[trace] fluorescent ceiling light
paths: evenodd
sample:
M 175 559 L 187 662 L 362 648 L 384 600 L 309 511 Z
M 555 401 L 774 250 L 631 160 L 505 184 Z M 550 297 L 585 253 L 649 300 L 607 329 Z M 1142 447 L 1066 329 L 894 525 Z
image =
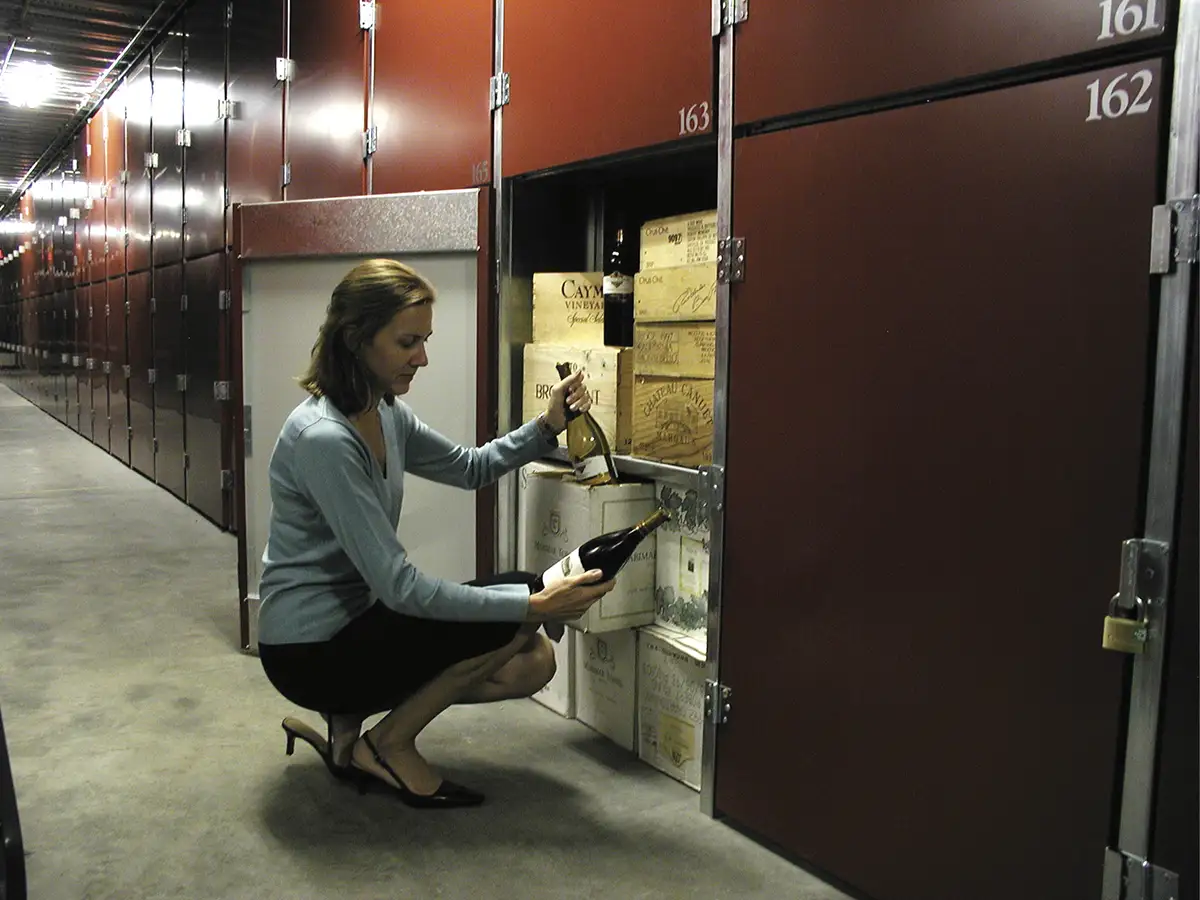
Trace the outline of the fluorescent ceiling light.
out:
M 58 68 L 46 63 L 19 61 L 11 64 L 0 84 L 0 96 L 10 104 L 19 107 L 36 107 L 51 97 L 57 89 L 59 77 Z

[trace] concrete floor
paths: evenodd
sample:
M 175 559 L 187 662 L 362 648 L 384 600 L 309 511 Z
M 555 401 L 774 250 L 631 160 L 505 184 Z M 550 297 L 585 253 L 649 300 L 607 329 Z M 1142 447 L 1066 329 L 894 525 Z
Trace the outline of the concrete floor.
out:
M 271 689 L 255 658 L 236 651 L 236 540 L 0 384 L 0 694 L 22 818 L 32 900 L 171 898 L 326 898 L 573 898 L 768 898 L 772 900 L 842 900 L 845 896 L 699 811 L 697 794 L 651 769 L 586 728 L 528 701 L 452 709 L 427 730 L 421 748 L 445 773 L 487 792 L 490 801 L 477 811 L 413 811 L 381 793 L 363 797 L 332 779 L 308 747 L 285 757 L 280 718 L 298 712 Z

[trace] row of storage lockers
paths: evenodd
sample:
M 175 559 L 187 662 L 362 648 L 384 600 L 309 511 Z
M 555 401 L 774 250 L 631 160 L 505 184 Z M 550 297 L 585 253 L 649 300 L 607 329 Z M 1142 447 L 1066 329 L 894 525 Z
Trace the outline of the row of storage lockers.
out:
M 227 256 L 221 251 L 201 258 L 87 284 L 68 286 L 42 297 L 11 300 L 0 306 L 0 339 L 8 366 L 2 374 L 7 385 L 225 528 L 233 528 L 230 419 L 227 400 L 229 357 L 226 278 Z

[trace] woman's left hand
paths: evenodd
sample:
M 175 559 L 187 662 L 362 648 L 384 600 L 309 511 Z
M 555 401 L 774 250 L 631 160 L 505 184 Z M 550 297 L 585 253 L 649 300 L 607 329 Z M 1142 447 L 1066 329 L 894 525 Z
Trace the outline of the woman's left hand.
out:
M 585 412 L 591 408 L 592 402 L 589 393 L 583 385 L 584 370 L 578 370 L 567 378 L 562 380 L 552 389 L 549 404 L 545 414 L 547 423 L 557 432 L 563 431 L 567 425 L 565 409 L 568 405 L 575 412 Z

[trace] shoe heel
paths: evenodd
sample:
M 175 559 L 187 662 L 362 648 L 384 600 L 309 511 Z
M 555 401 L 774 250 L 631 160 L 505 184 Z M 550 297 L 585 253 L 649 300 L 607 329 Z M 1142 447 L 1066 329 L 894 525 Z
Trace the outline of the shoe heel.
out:
M 285 725 L 284 729 L 286 737 L 286 755 L 290 756 L 294 755 L 295 743 L 296 737 L 294 733 L 288 730 Z

